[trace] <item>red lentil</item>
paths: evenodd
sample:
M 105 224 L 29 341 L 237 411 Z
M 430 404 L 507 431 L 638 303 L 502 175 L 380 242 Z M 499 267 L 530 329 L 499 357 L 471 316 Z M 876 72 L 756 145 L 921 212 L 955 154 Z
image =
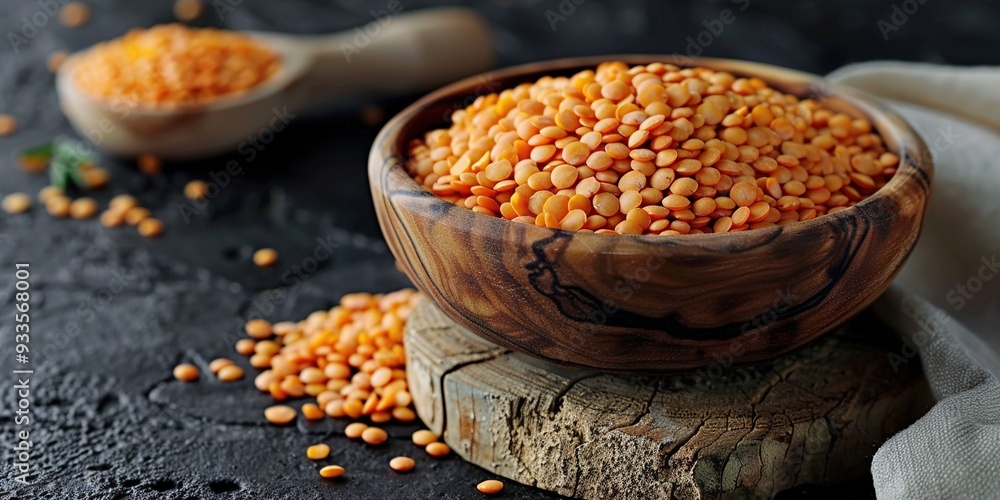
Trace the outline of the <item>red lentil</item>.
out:
M 255 264 L 259 267 L 270 267 L 276 264 L 278 259 L 278 253 L 274 249 L 268 248 L 263 248 L 254 252 L 252 259 Z
M 413 290 L 402 290 L 384 295 L 360 293 L 344 295 L 339 305 L 329 310 L 316 311 L 300 322 L 281 322 L 273 325 L 262 319 L 250 320 L 246 326 L 247 334 L 258 341 L 253 345 L 252 366 L 266 370 L 256 377 L 255 386 L 279 401 L 289 397 L 314 396 L 316 407 L 332 418 L 369 419 L 373 424 L 394 420 L 409 422 L 416 420 L 416 415 L 410 407 L 413 399 L 407 389 L 402 333 L 407 318 L 421 296 Z M 368 424 L 356 422 L 347 426 L 344 433 L 351 437 L 361 437 Z M 244 344 L 244 352 L 250 352 L 249 345 Z
M 498 493 L 503 490 L 504 485 L 501 481 L 495 480 L 487 480 L 482 482 L 477 485 L 477 489 L 482 493 L 489 495 L 493 495 Z
M 85 164 L 86 168 L 82 168 L 82 175 L 84 183 L 90 189 L 99 189 L 107 186 L 110 181 L 110 174 L 108 170 L 104 168 Z
M 102 213 L 100 217 L 100 221 L 102 225 L 109 228 L 118 227 L 124 224 L 124 212 L 111 209 Z
M 419 430 L 414 432 L 412 436 L 412 440 L 415 445 L 422 447 L 424 447 L 431 443 L 437 442 L 438 436 L 429 430 Z
M 824 109 L 819 101 L 783 94 L 756 78 L 746 79 L 704 68 L 681 68 L 667 64 L 629 67 L 621 62 L 609 62 L 569 77 L 547 78 L 476 98 L 471 105 L 452 114 L 450 128 L 431 131 L 410 143 L 407 169 L 416 181 L 447 201 L 509 220 L 568 230 L 629 234 L 679 234 L 738 231 L 779 223 L 802 221 L 851 206 L 879 189 L 894 173 L 900 158 L 887 150 L 867 120 Z
M 286 425 L 294 421 L 296 414 L 295 410 L 291 407 L 284 405 L 277 405 L 266 408 L 264 414 L 266 419 L 271 423 L 277 425 Z
M 191 28 L 178 24 L 168 24 L 145 29 L 136 29 L 115 40 L 99 44 L 80 56 L 73 75 L 75 82 L 83 92 L 105 100 L 127 98 L 141 106 L 156 107 L 198 104 L 223 96 L 243 92 L 264 82 L 279 71 L 280 60 L 277 54 L 245 34 L 208 28 L 204 29 Z
M 81 2 L 71 2 L 64 5 L 59 12 L 59 19 L 62 24 L 67 27 L 72 28 L 80 27 L 88 21 L 90 17 L 90 10 L 89 6 Z
M 412 458 L 403 456 L 399 456 L 392 459 L 389 463 L 390 468 L 398 472 L 406 472 L 411 470 L 415 468 L 416 462 Z
M 148 154 L 141 154 L 137 160 L 137 165 L 140 171 L 145 174 L 150 176 L 157 175 L 162 172 L 162 160 L 156 156 Z
M 388 434 L 383 429 L 376 427 L 369 427 L 363 431 L 360 438 L 365 442 L 372 445 L 378 445 L 384 443 L 388 438 Z
M 243 369 L 235 365 L 231 364 L 222 367 L 218 372 L 217 375 L 220 381 L 227 382 L 243 379 L 244 373 Z
M 204 10 L 204 6 L 201 0 L 177 0 L 174 5 L 173 10 L 176 18 L 181 21 L 187 22 L 192 21 L 200 16 Z
M 433 442 L 426 445 L 425 449 L 428 454 L 433 457 L 438 458 L 443 457 L 449 454 L 451 450 L 445 443 L 437 442 Z
M 270 322 L 262 319 L 249 320 L 245 325 L 245 331 L 251 338 L 261 340 L 270 338 L 272 335 L 272 326 Z
M 12 116 L 7 114 L 0 114 L 0 136 L 7 136 L 13 134 L 17 129 L 17 123 L 16 119 Z
M 351 439 L 361 438 L 364 432 L 368 429 L 368 425 L 364 423 L 360 422 L 353 422 L 355 423 L 348 424 L 345 428 L 345 436 Z
M 218 374 L 221 369 L 226 366 L 232 365 L 235 363 L 231 360 L 226 358 L 218 358 L 213 360 L 209 364 L 209 370 L 214 374 Z
M 31 208 L 31 197 L 24 193 L 12 193 L 3 198 L 2 207 L 4 211 L 10 214 L 17 214 L 25 212 Z
M 243 355 L 248 356 L 253 355 L 255 351 L 256 345 L 256 341 L 249 339 L 241 339 L 236 342 L 235 347 L 236 352 Z
M 149 210 L 143 207 L 137 207 L 130 208 L 124 211 L 124 219 L 127 224 L 136 226 L 145 220 L 151 217 L 151 214 Z
M 318 405 L 311 403 L 307 403 L 302 405 L 301 411 L 302 415 L 309 421 L 315 421 L 323 419 L 325 415 Z
M 185 185 L 184 190 L 184 196 L 190 200 L 195 201 L 204 199 L 207 195 L 208 189 L 208 185 L 205 181 L 199 180 L 192 180 Z
M 151 217 L 143 220 L 138 224 L 138 232 L 143 236 L 149 238 L 157 237 L 163 234 L 164 230 L 164 224 L 159 220 Z
M 70 211 L 71 203 L 70 199 L 62 195 L 56 195 L 49 197 L 45 203 L 47 212 L 54 217 L 59 218 L 64 218 L 70 215 Z
M 72 201 L 70 205 L 70 216 L 75 219 L 89 219 L 95 216 L 99 208 L 97 202 L 93 199 L 84 197 Z
M 185 363 L 176 366 L 173 371 L 173 376 L 178 380 L 186 382 L 192 382 L 197 380 L 199 376 L 199 371 L 194 365 Z
M 330 448 L 327 444 L 322 443 L 314 445 L 308 447 L 306 452 L 307 456 L 310 460 L 322 460 L 328 457 L 330 453 Z
M 344 468 L 338 465 L 330 465 L 323 467 L 320 471 L 320 475 L 325 478 L 335 478 L 343 476 L 345 472 Z
M 121 194 L 112 198 L 108 205 L 110 209 L 125 211 L 139 206 L 139 202 L 134 196 L 126 194 Z

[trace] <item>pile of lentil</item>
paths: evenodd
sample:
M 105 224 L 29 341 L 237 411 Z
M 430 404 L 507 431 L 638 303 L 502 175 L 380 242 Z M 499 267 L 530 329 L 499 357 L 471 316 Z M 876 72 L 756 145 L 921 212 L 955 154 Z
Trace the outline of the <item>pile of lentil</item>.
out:
M 152 107 L 202 103 L 219 97 L 245 91 L 264 82 L 277 73 L 280 67 L 280 58 L 276 53 L 247 35 L 209 28 L 198 29 L 176 24 L 169 24 L 131 31 L 120 38 L 99 44 L 80 56 L 73 77 L 80 89 L 86 93 L 105 100 L 126 99 L 139 105 Z
M 255 386 L 278 402 L 293 398 L 312 397 L 316 401 L 303 403 L 298 413 L 292 406 L 281 404 L 265 408 L 264 419 L 275 425 L 287 425 L 295 421 L 299 412 L 306 421 L 314 421 L 329 417 L 351 419 L 343 433 L 350 439 L 360 439 L 369 445 L 378 446 L 389 439 L 388 432 L 374 425 L 391 421 L 412 422 L 416 420 L 407 383 L 402 337 L 407 318 L 422 296 L 414 290 L 405 289 L 383 295 L 356 293 L 343 296 L 339 305 L 327 310 L 315 311 L 302 321 L 271 323 L 262 319 L 249 320 L 244 327 L 249 338 L 238 340 L 234 347 L 237 352 L 250 357 L 251 366 L 263 370 L 254 380 Z M 429 430 L 418 430 L 412 434 L 412 442 L 433 458 L 443 458 L 451 453 L 451 449 Z M 331 454 L 329 444 L 317 443 L 306 449 L 306 457 L 313 461 L 323 461 Z M 408 456 L 398 456 L 389 461 L 389 468 L 400 473 L 410 472 L 417 464 Z M 191 382 L 198 379 L 198 371 L 191 365 L 183 364 L 174 369 L 177 380 Z M 331 464 L 320 467 L 319 474 L 326 479 L 338 478 L 347 472 L 343 465 Z M 476 487 L 487 495 L 499 492 L 504 487 L 499 481 L 489 480 Z M 223 379 L 222 371 L 231 367 L 229 359 L 215 359 L 209 368 Z
M 822 102 L 781 93 L 758 78 L 743 78 L 705 68 L 685 68 L 659 63 L 630 67 L 621 62 L 607 62 L 569 77 L 547 77 L 500 92 L 477 97 L 471 105 L 452 114 L 450 128 L 433 130 L 410 143 L 406 168 L 416 181 L 444 199 L 480 213 L 545 227 L 602 233 L 668 235 L 740 231 L 804 221 L 850 207 L 876 191 L 894 174 L 900 158 L 888 151 L 868 121 L 824 108 Z
M 239 340 L 235 347 L 238 353 L 250 356 L 250 365 L 263 370 L 255 379 L 255 387 L 268 393 L 277 401 L 308 396 L 316 398 L 316 402 L 303 404 L 302 413 L 307 420 L 320 419 L 325 414 L 331 417 L 348 417 L 356 421 L 366 416 L 372 423 L 383 423 L 392 420 L 411 422 L 417 417 L 410 407 L 412 399 L 408 391 L 402 338 L 405 322 L 420 296 L 415 290 L 407 289 L 383 295 L 357 293 L 345 295 L 338 305 L 329 310 L 316 311 L 302 321 L 271 323 L 260 319 L 248 321 L 246 328 L 249 339 Z

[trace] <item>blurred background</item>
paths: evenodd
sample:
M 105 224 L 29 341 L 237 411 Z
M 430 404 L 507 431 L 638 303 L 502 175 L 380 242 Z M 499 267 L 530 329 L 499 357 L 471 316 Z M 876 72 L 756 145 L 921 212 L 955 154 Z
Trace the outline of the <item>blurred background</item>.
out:
M 986 0 L 830 0 L 826 1 L 758 0 L 665 1 L 651 0 L 488 0 L 468 1 L 398 0 L 404 11 L 444 5 L 466 5 L 481 11 L 492 23 L 499 50 L 500 66 L 566 56 L 624 53 L 683 53 L 691 55 L 692 39 L 704 55 L 755 60 L 822 74 L 848 63 L 876 59 L 893 59 L 960 64 L 996 64 L 1000 55 L 995 49 L 1000 38 L 1000 4 Z M 373 20 L 372 12 L 385 10 L 390 0 L 204 0 L 205 12 L 192 25 L 298 33 L 326 33 L 349 29 Z M 94 13 L 88 30 L 44 30 L 39 44 L 87 45 L 122 34 L 128 25 L 144 26 L 175 21 L 172 1 L 89 0 Z M 24 17 L 39 9 L 37 0 L 5 0 L 0 3 L 0 32 L 19 32 Z M 722 30 L 699 38 L 700 33 L 722 18 L 725 9 L 732 11 Z M 101 16 L 100 12 L 113 12 L 113 16 Z

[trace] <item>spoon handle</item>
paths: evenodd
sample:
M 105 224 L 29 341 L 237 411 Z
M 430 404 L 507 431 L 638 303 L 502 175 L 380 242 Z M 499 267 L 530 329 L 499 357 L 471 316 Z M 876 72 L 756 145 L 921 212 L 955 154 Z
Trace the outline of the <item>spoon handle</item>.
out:
M 354 93 L 377 94 L 406 93 L 427 90 L 488 69 L 493 62 L 493 48 L 486 22 L 471 9 L 449 8 L 425 10 L 413 13 L 401 13 L 400 3 L 389 3 L 398 6 L 395 15 L 388 10 L 373 14 L 373 21 L 353 30 L 332 35 L 299 38 L 300 46 L 312 57 L 312 65 L 305 77 L 306 90 L 299 104 L 299 109 Z

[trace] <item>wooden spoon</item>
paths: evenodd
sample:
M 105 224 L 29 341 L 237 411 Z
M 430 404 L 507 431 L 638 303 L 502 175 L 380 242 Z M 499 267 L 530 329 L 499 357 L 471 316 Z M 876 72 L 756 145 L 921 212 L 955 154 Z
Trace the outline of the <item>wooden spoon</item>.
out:
M 61 108 L 77 131 L 99 148 L 112 155 L 127 157 L 150 154 L 166 159 L 193 159 L 235 150 L 256 138 L 270 141 L 269 136 L 279 131 L 296 115 L 324 102 L 353 94 L 384 94 L 405 93 L 429 89 L 487 69 L 492 64 L 492 45 L 485 22 L 470 9 L 447 8 L 401 14 L 374 20 L 363 28 L 327 36 L 296 36 L 254 32 L 248 33 L 276 51 L 282 57 L 282 69 L 270 80 L 238 96 L 220 98 L 205 104 L 170 109 L 144 107 L 135 102 L 99 100 L 80 91 L 71 78 L 80 53 L 72 55 L 57 73 L 57 87 Z

